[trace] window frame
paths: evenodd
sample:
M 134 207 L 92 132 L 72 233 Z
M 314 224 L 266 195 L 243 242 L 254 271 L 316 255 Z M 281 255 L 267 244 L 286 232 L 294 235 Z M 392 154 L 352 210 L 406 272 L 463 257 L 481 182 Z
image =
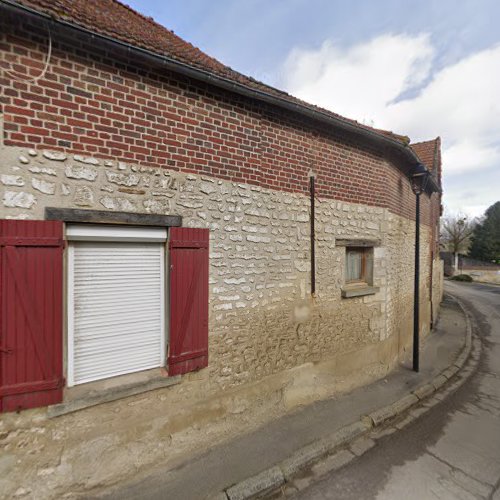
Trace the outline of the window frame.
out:
M 343 282 L 340 295 L 344 298 L 358 297 L 377 293 L 381 288 L 374 286 L 375 248 L 380 246 L 380 240 L 372 239 L 339 239 L 335 241 L 337 247 L 343 247 L 344 255 Z M 362 252 L 362 262 L 361 279 L 351 280 L 347 280 L 347 266 L 348 252 L 353 250 Z M 371 267 L 371 272 L 369 269 L 368 258 L 372 258 Z
M 346 286 L 353 285 L 371 285 L 373 282 L 373 276 L 367 276 L 367 259 L 369 258 L 369 254 L 372 253 L 373 255 L 373 247 L 365 247 L 348 246 L 346 249 L 346 261 L 344 283 Z M 348 256 L 349 252 L 356 252 L 361 254 L 361 262 L 360 279 L 348 279 Z
M 71 388 L 96 383 L 104 383 L 108 380 L 137 373 L 145 372 L 151 369 L 165 369 L 167 365 L 167 352 L 169 340 L 168 319 L 168 296 L 167 254 L 168 228 L 145 226 L 140 227 L 128 225 L 123 226 L 102 224 L 75 224 L 66 224 L 65 235 L 67 243 L 66 305 L 66 387 Z M 158 367 L 152 367 L 85 381 L 77 381 L 75 377 L 75 340 L 76 336 L 75 323 L 76 318 L 74 292 L 75 282 L 75 246 L 81 243 L 106 243 L 118 246 L 125 243 L 142 243 L 159 245 L 161 254 L 160 263 L 160 279 L 162 283 L 160 290 L 160 352 L 161 362 Z

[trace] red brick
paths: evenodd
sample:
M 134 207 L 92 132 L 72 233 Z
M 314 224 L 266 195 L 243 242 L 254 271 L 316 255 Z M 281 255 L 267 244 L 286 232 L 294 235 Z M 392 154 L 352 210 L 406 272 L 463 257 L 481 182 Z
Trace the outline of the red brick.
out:
M 317 196 L 390 208 L 395 213 L 413 217 L 414 197 L 405 176 L 379 152 L 319 125 L 314 126 L 293 115 L 203 85 L 190 82 L 188 91 L 185 79 L 160 71 L 153 76 L 154 67 L 137 67 L 137 61 L 127 61 L 125 52 L 114 51 L 111 61 L 97 46 L 81 46 L 72 53 L 70 40 L 60 41 L 68 51 L 62 60 L 59 51 L 53 53 L 47 76 L 36 84 L 14 81 L 2 75 L 5 144 L 23 146 L 56 147 L 75 152 L 117 157 L 131 162 L 193 172 L 285 191 L 308 193 L 308 174 L 311 167 L 317 175 Z M 23 66 L 17 54 L 24 58 L 24 65 L 39 73 L 42 54 L 30 40 L 31 34 L 18 28 L 16 37 L 7 37 L 10 53 L 5 53 L 5 44 L 0 45 L 0 59 L 22 72 Z M 435 196 L 430 214 L 431 201 L 423 197 L 424 220 L 439 218 L 439 196 Z M 5 31 L 13 29 L 0 21 L 0 28 Z M 136 67 L 138 71 L 127 73 L 126 67 Z M 152 78 L 141 78 L 141 74 L 150 74 Z

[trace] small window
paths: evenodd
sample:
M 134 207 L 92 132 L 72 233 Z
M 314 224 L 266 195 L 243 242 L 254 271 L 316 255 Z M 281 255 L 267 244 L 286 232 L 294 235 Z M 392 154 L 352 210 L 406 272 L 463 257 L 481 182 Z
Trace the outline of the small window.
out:
M 345 260 L 344 283 L 342 287 L 342 298 L 358 297 L 376 294 L 380 289 L 374 285 L 373 273 L 374 275 L 374 247 L 380 246 L 380 240 L 350 239 L 337 239 L 335 244 L 339 247 L 345 247 Z
M 372 285 L 373 281 L 373 248 L 353 247 L 346 247 L 346 268 L 345 283 L 349 284 Z

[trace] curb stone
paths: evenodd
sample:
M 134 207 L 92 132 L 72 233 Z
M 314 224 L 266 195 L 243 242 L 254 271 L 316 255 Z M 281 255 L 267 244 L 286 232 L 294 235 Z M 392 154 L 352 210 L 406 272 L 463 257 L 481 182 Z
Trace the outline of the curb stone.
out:
M 373 426 L 377 426 L 388 420 L 392 419 L 402 413 L 409 408 L 415 404 L 420 400 L 416 395 L 411 393 L 403 397 L 392 404 L 375 411 L 369 414 L 368 417 L 373 422 Z
M 436 391 L 442 387 L 448 380 L 448 378 L 442 374 L 441 374 L 434 378 L 435 379 L 431 382 L 434 387 Z
M 285 480 L 282 472 L 279 467 L 275 466 L 247 479 L 240 482 L 226 490 L 226 495 L 229 500 L 244 500 L 258 495 L 260 496 L 279 487 L 284 484 Z
M 443 374 L 447 379 L 451 379 L 459 370 L 459 369 L 457 366 L 453 365 L 452 366 L 442 372 L 442 376 Z
M 374 431 L 386 422 L 394 420 L 405 412 L 419 403 L 423 403 L 423 411 L 418 415 L 427 411 L 449 394 L 460 387 L 474 372 L 478 364 L 482 345 L 480 339 L 472 336 L 472 326 L 468 310 L 459 299 L 450 294 L 460 307 L 465 316 L 466 322 L 466 332 L 464 346 L 460 354 L 449 366 L 431 380 L 389 405 L 381 408 L 338 430 L 329 436 L 316 441 L 296 451 L 288 458 L 278 464 L 236 484 L 209 498 L 213 500 L 244 500 L 261 497 L 291 483 L 295 475 L 312 464 L 327 456 L 331 456 L 347 445 L 352 444 L 361 438 L 371 442 L 371 437 L 362 438 L 370 431 Z M 442 398 L 438 398 L 440 390 L 447 383 L 454 378 L 458 379 L 451 384 L 447 386 Z M 357 457 L 351 453 L 351 460 Z M 407 423 L 417 417 L 413 416 Z M 467 367 L 462 369 L 466 363 Z
M 423 385 L 413 391 L 413 395 L 414 393 L 418 398 L 420 400 L 424 399 L 433 393 L 435 390 L 434 386 L 430 383 Z
M 286 480 L 290 480 L 296 473 L 345 444 L 365 434 L 372 426 L 368 421 L 358 421 L 340 429 L 329 436 L 304 447 L 300 449 L 278 465 L 280 467 Z

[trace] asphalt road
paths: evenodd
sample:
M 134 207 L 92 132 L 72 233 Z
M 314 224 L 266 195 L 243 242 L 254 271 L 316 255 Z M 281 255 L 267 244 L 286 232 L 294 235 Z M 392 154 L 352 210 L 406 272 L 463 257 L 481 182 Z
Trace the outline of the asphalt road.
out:
M 481 338 L 483 345 L 482 355 L 477 372 L 453 394 L 409 425 L 401 430 L 378 441 L 377 445 L 360 457 L 343 468 L 327 475 L 292 496 L 299 499 L 322 500 L 329 499 L 342 500 L 376 499 L 380 500 L 475 499 L 500 500 L 500 286 L 446 282 L 446 290 L 461 299 L 472 313 L 474 330 Z

